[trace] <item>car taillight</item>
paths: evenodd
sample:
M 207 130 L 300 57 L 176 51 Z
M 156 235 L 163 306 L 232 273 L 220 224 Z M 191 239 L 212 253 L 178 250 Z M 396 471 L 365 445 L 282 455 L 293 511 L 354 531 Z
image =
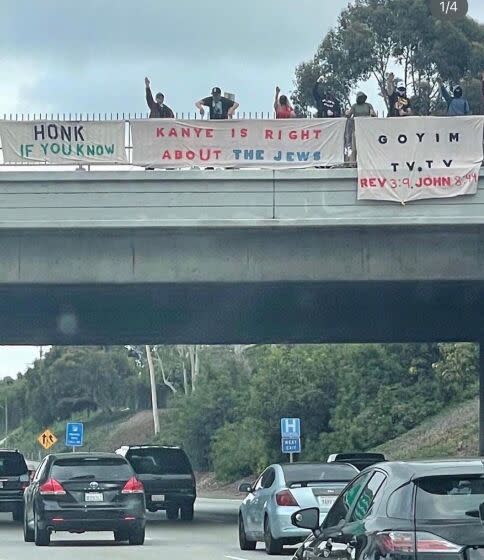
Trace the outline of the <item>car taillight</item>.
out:
M 144 493 L 144 487 L 140 480 L 133 476 L 127 482 L 122 490 L 123 495 L 124 494 L 133 494 Z
M 60 483 L 55 479 L 51 478 L 44 483 L 40 486 L 39 491 L 41 495 L 65 495 L 66 492 Z
M 293 495 L 289 490 L 285 490 L 278 492 L 276 495 L 276 501 L 277 505 L 282 506 L 294 506 L 299 507 L 299 505 Z
M 425 532 L 417 532 L 417 533 L 401 531 L 388 531 L 377 534 L 377 540 L 382 554 L 394 553 L 413 554 L 416 546 L 418 553 L 459 553 L 463 548 L 463 546 L 452 543 L 436 535 Z

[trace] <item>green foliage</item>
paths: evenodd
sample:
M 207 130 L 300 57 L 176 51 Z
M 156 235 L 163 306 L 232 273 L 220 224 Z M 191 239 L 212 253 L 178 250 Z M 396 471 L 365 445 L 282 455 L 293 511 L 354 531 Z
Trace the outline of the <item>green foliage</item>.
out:
M 350 94 L 354 93 L 357 83 L 373 77 L 377 81 L 380 90 L 384 89 L 387 73 L 397 67 L 399 75 L 412 95 L 417 115 L 438 114 L 443 110 L 436 79 L 439 75 L 450 86 L 477 78 L 484 67 L 484 26 L 468 17 L 457 21 L 445 21 L 431 17 L 428 0 L 357 0 L 340 13 L 337 24 L 323 39 L 312 60 L 302 63 L 296 68 L 293 101 L 301 114 L 307 114 L 314 102 L 311 93 L 314 82 L 321 75 L 325 77 L 326 87 L 330 89 L 349 105 Z M 473 100 L 473 112 L 478 113 L 479 105 Z

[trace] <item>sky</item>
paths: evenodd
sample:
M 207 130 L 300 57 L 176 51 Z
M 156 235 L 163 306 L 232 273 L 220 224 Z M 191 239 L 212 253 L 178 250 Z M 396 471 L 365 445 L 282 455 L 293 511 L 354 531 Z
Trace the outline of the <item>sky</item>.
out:
M 145 112 L 144 77 L 151 77 L 153 93 L 163 91 L 167 104 L 180 113 L 194 111 L 194 102 L 210 93 L 212 86 L 220 86 L 222 91 L 235 93 L 242 112 L 271 111 L 276 84 L 284 93 L 290 93 L 293 87 L 294 71 L 297 64 L 312 58 L 325 34 L 336 22 L 338 14 L 348 4 L 348 0 L 247 0 L 241 2 L 207 2 L 203 4 L 190 0 L 171 2 L 160 0 L 85 0 L 81 2 L 52 0 L 1 0 L 0 39 L 0 113 L 124 113 Z M 0 347 L 0 377 L 24 371 L 38 354 L 38 349 L 31 347 Z M 469 14 L 479 21 L 484 22 L 484 0 L 469 0 Z M 367 92 L 377 108 L 379 103 L 375 86 L 367 85 Z

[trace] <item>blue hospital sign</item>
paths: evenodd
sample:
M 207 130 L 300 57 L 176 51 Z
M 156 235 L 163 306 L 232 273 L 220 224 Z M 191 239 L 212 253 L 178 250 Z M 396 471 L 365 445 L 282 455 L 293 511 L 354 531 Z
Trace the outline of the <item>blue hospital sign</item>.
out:
M 301 425 L 300 418 L 281 418 L 281 438 L 298 439 L 301 437 Z

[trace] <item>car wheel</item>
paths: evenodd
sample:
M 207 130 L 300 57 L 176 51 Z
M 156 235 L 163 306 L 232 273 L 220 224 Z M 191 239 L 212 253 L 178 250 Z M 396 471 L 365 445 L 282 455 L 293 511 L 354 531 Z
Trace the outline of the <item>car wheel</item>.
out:
M 145 540 L 145 528 L 143 527 L 136 527 L 130 531 L 128 539 L 130 545 L 143 545 Z
M 194 504 L 189 505 L 181 507 L 180 516 L 183 521 L 192 521 L 194 518 Z
M 276 555 L 281 554 L 283 548 L 283 544 L 282 540 L 273 538 L 271 531 L 268 517 L 266 517 L 264 524 L 264 541 L 265 545 L 266 553 L 270 555 Z
M 27 542 L 34 542 L 35 538 L 35 534 L 34 530 L 29 527 L 28 525 L 26 512 L 24 510 L 23 529 L 24 541 Z
M 46 529 L 40 529 L 37 518 L 38 517 L 34 516 L 34 539 L 36 546 L 49 546 L 50 542 L 50 532 Z
M 21 505 L 16 506 L 12 513 L 13 521 L 18 522 L 19 522 L 23 521 L 24 513 L 24 508 L 23 504 Z
M 171 506 L 167 508 L 166 513 L 168 520 L 178 520 L 179 510 L 178 506 L 174 507 L 175 506 Z
M 114 538 L 115 542 L 119 542 L 128 541 L 129 537 L 128 533 L 125 531 L 114 531 Z
M 244 523 L 243 519 L 242 514 L 239 514 L 239 522 L 238 526 L 239 538 L 239 546 L 241 550 L 246 551 L 250 551 L 256 549 L 257 542 L 248 539 L 246 535 Z

